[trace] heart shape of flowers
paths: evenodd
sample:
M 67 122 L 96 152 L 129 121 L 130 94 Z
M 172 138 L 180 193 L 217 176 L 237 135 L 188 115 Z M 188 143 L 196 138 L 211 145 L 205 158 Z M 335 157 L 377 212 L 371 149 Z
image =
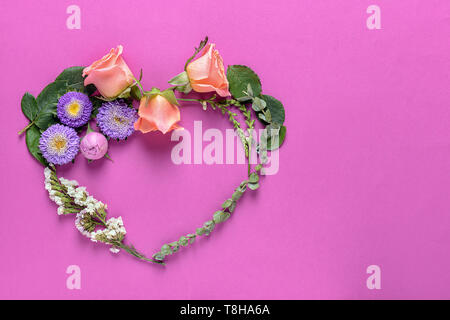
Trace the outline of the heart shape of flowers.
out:
M 262 94 L 261 82 L 256 73 L 246 66 L 238 65 L 228 66 L 226 73 L 222 58 L 214 44 L 208 44 L 207 36 L 185 63 L 184 71 L 169 80 L 170 88 L 162 91 L 156 88 L 146 92 L 141 85 L 142 70 L 137 80 L 122 56 L 123 46 L 111 49 L 109 53 L 87 67 L 73 67 L 66 69 L 35 98 L 31 93 L 25 93 L 21 102 L 22 113 L 31 121 L 19 134 L 26 132 L 26 143 L 30 152 L 44 167 L 45 187 L 51 200 L 58 205 L 57 213 L 61 215 L 76 214 L 75 225 L 81 234 L 94 241 L 109 245 L 112 252 L 117 253 L 121 249 L 141 260 L 163 265 L 166 257 L 193 243 L 198 236 L 209 236 L 217 225 L 229 219 L 239 200 L 247 189 L 256 190 L 268 159 L 267 152 L 280 147 L 284 140 L 286 132 L 284 107 L 280 101 L 268 95 Z M 125 244 L 126 231 L 122 218 L 107 218 L 107 205 L 96 199 L 76 181 L 57 176 L 57 166 L 72 162 L 79 151 L 90 161 L 97 161 L 108 156 L 108 139 L 125 140 L 136 131 L 146 133 L 159 130 L 164 134 L 176 129 L 182 129 L 178 123 L 181 118 L 179 107 L 181 101 L 196 101 L 207 111 L 208 107 L 227 116 L 242 144 L 248 163 L 247 176 L 208 221 L 192 232 L 182 236 L 175 241 L 164 245 L 150 259 L 136 250 L 134 246 Z M 201 93 L 215 93 L 206 99 L 176 97 L 175 91 L 185 95 L 189 94 L 192 90 Z M 254 114 L 265 126 L 258 143 L 253 136 L 255 125 Z M 252 167 L 250 159 L 252 148 L 256 148 L 260 162 Z M 99 131 L 92 130 L 90 120 L 95 120 Z M 245 126 L 240 123 L 237 111 L 243 117 Z M 139 101 L 139 109 L 133 108 L 133 101 Z M 82 131 L 85 135 L 80 139 Z

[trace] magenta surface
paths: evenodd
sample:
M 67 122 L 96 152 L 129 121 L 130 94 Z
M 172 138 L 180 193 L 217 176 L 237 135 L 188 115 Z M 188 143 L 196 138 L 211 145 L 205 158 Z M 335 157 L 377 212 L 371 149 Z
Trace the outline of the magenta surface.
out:
M 450 2 L 413 0 L 215 1 L 75 1 L 9 1 L 0 5 L 2 91 L 1 116 L 1 229 L 0 298 L 26 298 L 89 299 L 106 298 L 193 299 L 450 298 L 450 173 L 449 37 L 450 31 Z M 28 154 L 23 136 L 16 135 L 27 123 L 20 110 L 20 99 L 26 90 L 36 95 L 68 65 L 88 65 L 119 44 L 124 45 L 124 58 L 136 76 L 143 67 L 143 86 L 165 88 L 168 79 L 182 71 L 186 59 L 205 34 L 216 43 L 226 65 L 243 64 L 250 66 L 261 76 L 264 92 L 282 100 L 286 109 L 287 140 L 281 150 L 279 173 L 263 178 L 261 190 L 244 196 L 233 217 L 208 237 L 170 258 L 165 268 L 136 261 L 124 253 L 114 255 L 105 248 L 82 237 L 74 227 L 74 217 L 59 217 L 43 186 L 43 167 Z M 79 180 L 97 198 L 108 204 L 110 216 L 123 216 L 129 242 L 150 256 L 164 243 L 175 240 L 207 220 L 246 175 L 245 165 L 176 165 L 172 163 L 170 134 L 136 134 L 124 143 L 111 142 L 109 153 L 115 162 L 104 160 L 88 164 L 80 154 L 75 164 L 59 170 L 65 177 Z M 230 128 L 225 117 L 190 104 L 181 108 L 181 125 L 192 133 L 194 120 L 203 120 L 203 128 Z M 66 289 L 66 267 L 77 264 L 81 269 L 81 290 Z M 373 3 L 381 6 L 381 30 L 368 30 L 366 8 Z M 368 290 L 366 267 L 377 264 L 382 271 L 381 290 Z M 68 30 L 66 8 L 73 3 L 81 8 L 81 30 Z

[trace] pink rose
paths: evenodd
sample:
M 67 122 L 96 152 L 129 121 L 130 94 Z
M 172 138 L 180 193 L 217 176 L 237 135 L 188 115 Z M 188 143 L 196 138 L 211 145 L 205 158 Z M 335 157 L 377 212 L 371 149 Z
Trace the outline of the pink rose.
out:
M 148 97 L 145 96 L 141 99 L 138 113 L 140 117 L 134 125 L 135 129 L 145 133 L 158 130 L 164 134 L 175 129 L 181 128 L 177 123 L 180 119 L 180 112 L 177 106 L 171 103 L 164 97 L 162 95 L 156 94 L 147 102 Z
M 219 53 L 215 48 L 215 44 L 208 44 L 203 50 L 199 58 L 189 63 L 186 69 L 191 86 L 196 92 L 209 92 L 216 91 L 218 95 L 223 97 L 231 95 L 229 91 L 229 84 L 224 69 L 222 58 Z
M 80 148 L 81 152 L 87 159 L 92 160 L 96 160 L 102 158 L 106 153 L 108 149 L 108 142 L 104 135 L 100 133 L 96 132 L 89 132 L 81 141 Z
M 129 68 L 122 57 L 123 46 L 119 45 L 116 49 L 112 48 L 109 53 L 99 60 L 95 61 L 88 67 L 84 68 L 83 72 L 83 76 L 87 76 L 84 81 L 84 85 L 94 84 L 102 96 L 106 98 L 112 98 L 116 97 L 132 84 L 134 81 L 133 75 Z

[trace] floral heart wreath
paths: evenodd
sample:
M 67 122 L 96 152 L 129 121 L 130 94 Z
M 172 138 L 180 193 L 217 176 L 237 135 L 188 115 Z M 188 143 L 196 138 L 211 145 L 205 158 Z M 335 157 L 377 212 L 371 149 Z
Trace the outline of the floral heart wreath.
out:
M 87 67 L 73 67 L 66 69 L 36 97 L 26 92 L 21 101 L 21 109 L 30 122 L 19 134 L 26 132 L 26 142 L 29 152 L 44 166 L 45 186 L 50 198 L 59 206 L 57 211 L 59 215 L 76 214 L 75 225 L 82 234 L 95 242 L 101 242 L 111 246 L 110 250 L 115 253 L 122 249 L 141 260 L 160 264 L 164 264 L 165 257 L 194 242 L 197 236 L 209 235 L 219 223 L 226 221 L 234 211 L 237 202 L 248 188 L 255 191 L 259 186 L 259 177 L 264 171 L 263 165 L 268 162 L 267 152 L 278 148 L 284 140 L 286 129 L 283 125 L 285 115 L 282 103 L 271 96 L 262 94 L 260 78 L 249 68 L 241 65 L 230 65 L 225 73 L 222 59 L 214 44 L 209 44 L 206 37 L 185 64 L 184 71 L 168 82 L 173 86 L 163 91 L 156 88 L 146 91 L 141 86 L 142 69 L 139 80 L 135 78 L 121 55 L 123 48 L 119 46 Z M 126 232 L 121 217 L 107 219 L 107 205 L 95 199 L 77 181 L 58 178 L 55 166 L 72 162 L 79 151 L 90 161 L 107 157 L 108 139 L 126 140 L 134 131 L 149 132 L 158 130 L 164 133 L 179 128 L 180 114 L 178 101 L 195 101 L 200 103 L 205 111 L 209 106 L 227 116 L 243 145 L 248 163 L 248 176 L 213 215 L 212 219 L 207 221 L 193 233 L 181 236 L 177 241 L 165 245 L 149 259 L 132 246 L 124 243 Z M 216 92 L 207 99 L 184 99 L 175 97 L 174 90 L 187 95 L 192 90 L 201 93 Z M 265 125 L 258 144 L 253 137 L 254 123 L 252 108 L 258 119 Z M 256 148 L 260 160 L 252 170 L 250 159 L 252 146 Z M 89 120 L 94 120 L 102 133 L 91 130 Z M 233 107 L 241 113 L 246 127 L 242 126 Z M 132 106 L 134 100 L 140 101 L 138 111 Z M 83 138 L 78 138 L 82 130 L 86 132 Z

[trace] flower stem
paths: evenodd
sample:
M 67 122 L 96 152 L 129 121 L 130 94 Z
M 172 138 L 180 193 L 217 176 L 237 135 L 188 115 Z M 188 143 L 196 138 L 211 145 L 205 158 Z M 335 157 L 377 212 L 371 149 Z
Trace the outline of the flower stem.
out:
M 249 149 L 248 154 L 248 177 L 250 177 L 251 171 L 251 164 L 250 160 L 251 156 L 251 143 L 248 143 L 248 151 Z
M 136 84 L 140 90 L 141 94 L 144 95 L 144 91 L 142 86 L 139 80 L 138 80 L 133 76 L 134 81 L 135 79 Z
M 141 260 L 158 264 L 162 265 L 166 265 L 163 262 L 151 259 L 146 258 L 143 254 L 139 253 L 135 248 L 131 246 L 131 247 L 126 245 L 121 242 L 117 243 L 114 244 L 114 245 L 120 248 L 125 250 L 128 253 L 136 257 Z
M 19 130 L 18 135 L 20 135 L 24 133 L 26 131 L 33 125 L 34 125 L 34 121 L 31 122 L 24 128 L 20 131 Z
M 177 100 L 184 101 L 197 102 L 201 102 L 199 103 L 206 101 L 208 100 L 200 99 L 196 99 L 192 98 L 192 99 L 181 98 L 177 98 Z

